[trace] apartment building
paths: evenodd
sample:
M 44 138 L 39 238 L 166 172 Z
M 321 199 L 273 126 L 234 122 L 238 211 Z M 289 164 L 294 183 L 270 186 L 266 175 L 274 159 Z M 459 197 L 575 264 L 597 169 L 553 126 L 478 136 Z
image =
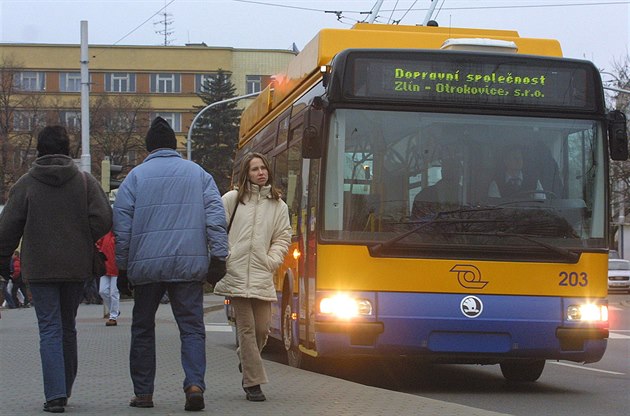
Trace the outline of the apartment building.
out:
M 146 121 L 158 114 L 168 120 L 178 135 L 180 150 L 184 153 L 186 135 L 199 106 L 204 104 L 197 95 L 205 79 L 214 75 L 220 69 L 230 74 L 238 96 L 259 91 L 266 87 L 274 74 L 284 71 L 294 54 L 293 50 L 267 50 L 239 49 L 227 47 L 209 47 L 204 44 L 191 44 L 184 46 L 123 46 L 91 45 L 89 49 L 90 101 L 104 95 L 112 97 L 142 98 Z M 38 44 L 6 44 L 0 44 L 0 67 L 12 66 L 18 69 L 12 74 L 15 96 L 26 95 L 36 99 L 26 100 L 14 100 L 17 104 L 13 111 L 9 132 L 33 131 L 51 119 L 50 113 L 54 112 L 56 119 L 70 127 L 80 128 L 80 92 L 81 88 L 80 61 L 80 45 Z M 28 107 L 37 101 L 37 113 Z M 243 108 L 249 100 L 242 100 L 238 105 Z

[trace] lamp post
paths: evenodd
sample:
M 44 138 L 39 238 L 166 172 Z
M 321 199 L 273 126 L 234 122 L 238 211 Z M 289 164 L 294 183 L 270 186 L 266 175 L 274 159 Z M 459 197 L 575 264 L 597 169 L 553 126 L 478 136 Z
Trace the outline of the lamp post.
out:
M 211 103 L 199 111 L 192 121 L 187 135 L 187 159 L 192 161 L 192 139 L 191 141 L 192 132 L 196 122 L 203 113 L 207 110 L 213 107 L 218 105 L 240 100 L 242 99 L 251 98 L 259 95 L 261 91 L 252 93 L 223 100 Z
M 609 90 L 617 92 L 622 93 L 630 94 L 630 90 L 621 88 L 606 86 L 602 88 Z M 599 71 L 601 75 L 602 74 L 610 76 L 620 85 L 624 84 L 623 83 L 618 77 L 618 76 L 612 73 L 604 71 Z M 611 81 L 606 81 L 609 82 Z
M 619 205 L 618 226 L 619 226 L 618 237 L 618 245 L 617 249 L 621 258 L 628 258 L 625 254 L 626 248 L 626 228 L 627 226 L 625 220 L 625 202 L 624 197 L 626 192 L 625 184 L 622 180 L 618 180 L 615 186 L 620 196 L 618 201 Z M 624 84 L 616 74 L 604 71 L 600 71 L 600 74 L 607 75 L 613 78 L 620 86 Z M 630 90 L 613 87 L 605 86 L 602 88 L 620 93 L 630 94 Z

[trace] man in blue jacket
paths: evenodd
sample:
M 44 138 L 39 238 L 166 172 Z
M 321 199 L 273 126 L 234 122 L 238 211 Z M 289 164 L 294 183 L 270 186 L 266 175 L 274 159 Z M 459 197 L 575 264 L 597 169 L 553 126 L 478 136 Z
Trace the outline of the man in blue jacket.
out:
M 153 396 L 156 367 L 155 336 L 155 315 L 163 294 L 168 292 L 172 310 L 180 331 L 182 364 L 185 375 L 183 386 L 186 398 L 185 410 L 196 411 L 205 408 L 204 400 L 206 360 L 205 353 L 205 328 L 203 318 L 203 285 L 210 270 L 214 273 L 225 274 L 225 261 L 228 255 L 227 224 L 221 196 L 212 176 L 196 164 L 183 159 L 176 150 L 177 142 L 173 130 L 163 118 L 157 117 L 152 123 L 146 137 L 146 148 L 150 153 L 144 161 L 130 172 L 119 188 L 114 206 L 114 230 L 116 241 L 116 260 L 119 270 L 117 285 L 121 292 L 130 295 L 133 287 L 134 304 L 131 333 L 130 370 L 135 395 L 130 402 L 131 407 L 153 407 Z

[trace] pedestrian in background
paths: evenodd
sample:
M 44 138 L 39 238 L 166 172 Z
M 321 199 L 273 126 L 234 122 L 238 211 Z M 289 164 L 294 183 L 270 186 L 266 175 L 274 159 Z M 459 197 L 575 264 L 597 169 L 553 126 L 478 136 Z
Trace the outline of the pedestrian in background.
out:
M 27 308 L 30 307 L 30 294 L 25 281 L 21 273 L 21 263 L 20 254 L 18 250 L 16 250 L 12 258 L 11 276 L 13 284 L 12 288 L 11 293 L 14 303 L 18 307 L 23 307 Z M 18 291 L 20 291 L 22 296 L 22 300 L 19 299 Z
M 243 374 L 242 384 L 248 401 L 262 401 L 267 400 L 259 385 L 269 382 L 261 359 L 261 353 L 267 341 L 271 319 L 271 303 L 277 300 L 276 291 L 273 280 L 274 273 L 283 262 L 291 240 L 291 229 L 287 206 L 274 186 L 269 163 L 261 153 L 251 153 L 246 155 L 241 168 L 238 183 L 238 189 L 227 192 L 222 198 L 231 226 L 229 234 L 230 256 L 227 262 L 227 275 L 214 286 L 214 293 L 230 297 L 235 315 L 239 347 L 237 351 L 240 361 L 239 368 Z
M 0 274 L 3 277 L 2 290 L 4 301 L 2 305 L 9 309 L 13 309 L 17 307 L 14 301 L 12 293 L 13 283 L 11 277 L 12 273 L 12 267 L 13 263 L 10 258 L 9 263 L 9 269 L 4 271 L 4 275 Z
M 108 312 L 109 310 L 108 321 L 104 324 L 107 326 L 116 326 L 118 317 L 120 313 L 119 306 L 120 295 L 117 286 L 118 269 L 116 265 L 115 254 L 115 240 L 113 232 L 111 231 L 97 242 L 97 247 L 106 256 L 105 264 L 106 274 L 101 276 L 99 282 L 99 293 Z
M 37 145 L 38 156 L 28 173 L 22 176 L 10 190 L 8 200 L 0 216 L 0 274 L 6 277 L 11 256 L 21 240 L 22 274 L 29 281 L 39 328 L 41 360 L 45 398 L 44 411 L 62 413 L 71 394 L 78 367 L 76 317 L 85 279 L 92 274 L 93 244 L 110 229 L 112 224 L 112 212 L 106 196 L 97 180 L 92 175 L 79 172 L 74 161 L 69 155 L 69 138 L 63 126 L 47 126 L 38 134 Z
M 85 281 L 82 296 L 82 302 L 88 305 L 91 304 L 102 304 L 102 300 L 99 294 L 99 287 L 100 277 L 89 276 Z
M 150 153 L 143 162 L 129 173 L 120 186 L 114 206 L 114 232 L 116 239 L 116 259 L 119 270 L 118 285 L 120 292 L 131 295 L 130 285 L 133 289 L 134 305 L 132 313 L 130 371 L 135 393 L 129 404 L 133 407 L 153 407 L 154 380 L 156 371 L 155 315 L 165 291 L 169 295 L 171 307 L 180 332 L 181 342 L 181 360 L 184 373 L 185 410 L 196 411 L 205 408 L 204 399 L 206 362 L 205 343 L 205 327 L 203 319 L 203 286 L 209 270 L 209 252 L 215 269 L 222 267 L 225 274 L 225 260 L 228 254 L 225 214 L 220 195 L 213 178 L 198 165 L 183 159 L 177 151 L 177 141 L 173 130 L 163 118 L 156 117 L 146 135 L 146 148 Z
M 3 276 L 1 274 L 0 276 L 0 308 L 1 310 L 4 306 L 5 302 L 4 294 L 5 290 L 6 282 Z M 1 314 L 0 316 L 1 318 Z

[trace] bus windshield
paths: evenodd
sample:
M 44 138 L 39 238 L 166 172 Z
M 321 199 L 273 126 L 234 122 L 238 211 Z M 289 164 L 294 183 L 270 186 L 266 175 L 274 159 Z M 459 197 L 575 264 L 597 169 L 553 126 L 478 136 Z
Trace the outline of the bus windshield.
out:
M 323 239 L 370 245 L 390 241 L 397 247 L 487 247 L 535 247 L 543 252 L 549 246 L 571 248 L 596 248 L 605 246 L 605 182 L 604 143 L 601 123 L 593 120 L 412 112 L 353 109 L 336 109 L 331 118 L 325 172 Z

